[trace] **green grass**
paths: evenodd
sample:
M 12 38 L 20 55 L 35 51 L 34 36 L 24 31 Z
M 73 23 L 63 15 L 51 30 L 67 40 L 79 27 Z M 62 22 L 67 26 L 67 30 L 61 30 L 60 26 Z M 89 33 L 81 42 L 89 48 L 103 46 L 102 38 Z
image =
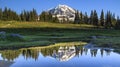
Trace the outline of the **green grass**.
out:
M 20 22 L 12 21 L 8 21 L 4 22 L 6 21 L 1 21 L 0 24 L 0 28 L 47 28 L 45 27 L 50 28 L 91 28 L 96 26 L 91 25 L 81 24 L 62 24 L 58 23 L 44 22 Z
M 0 49 L 15 49 L 24 48 L 31 47 L 42 46 L 46 46 L 52 44 L 51 42 L 47 41 L 39 41 L 25 42 L 12 42 L 4 41 L 0 41 Z
M 104 38 L 96 39 L 95 44 L 96 42 L 97 46 L 104 47 L 108 47 L 110 44 L 110 47 L 116 48 L 120 48 L 120 37 L 110 37 L 108 38 Z
M 25 41 L 23 42 L 6 41 L 0 41 L 0 47 L 2 48 L 6 48 L 6 49 L 27 47 L 40 46 L 48 45 L 61 42 L 66 42 L 83 41 L 88 42 L 92 39 L 89 37 L 94 36 L 106 36 L 111 38 L 105 38 L 107 39 L 102 38 L 98 38 L 95 43 L 99 46 L 102 45 L 104 45 L 108 43 L 112 42 L 112 44 L 116 46 L 113 47 L 117 47 L 120 48 L 119 43 L 120 45 L 120 30 L 116 30 L 112 29 L 114 30 L 108 29 L 109 30 L 101 29 L 97 29 L 95 26 L 83 24 L 61 24 L 57 23 L 41 22 L 24 22 L 6 21 L 8 22 L 1 21 L 0 24 L 0 31 L 4 31 L 8 34 L 12 33 L 16 33 L 21 35 L 23 36 Z
M 79 42 L 68 42 L 58 43 L 52 44 L 48 46 L 38 47 L 32 47 L 28 49 L 37 49 L 35 48 L 40 49 L 49 48 L 62 46 L 82 46 L 88 44 L 85 42 L 77 41 Z

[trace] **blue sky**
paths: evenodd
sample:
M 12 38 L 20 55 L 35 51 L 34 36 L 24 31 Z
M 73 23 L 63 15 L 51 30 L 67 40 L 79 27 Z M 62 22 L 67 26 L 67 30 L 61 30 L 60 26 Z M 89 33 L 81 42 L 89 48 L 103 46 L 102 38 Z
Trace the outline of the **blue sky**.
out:
M 2 8 L 6 7 L 10 8 L 15 11 L 19 13 L 23 10 L 25 9 L 26 10 L 32 10 L 34 7 L 37 11 L 39 15 L 43 10 L 49 10 L 47 9 L 52 8 L 60 4 L 65 4 L 71 7 L 80 10 L 78 11 L 87 12 L 89 15 L 92 9 L 93 11 L 94 9 L 97 10 L 98 14 L 99 12 L 99 15 L 102 9 L 106 12 L 108 10 L 109 10 L 117 15 L 119 15 L 120 17 L 120 0 L 0 0 L 0 8 Z

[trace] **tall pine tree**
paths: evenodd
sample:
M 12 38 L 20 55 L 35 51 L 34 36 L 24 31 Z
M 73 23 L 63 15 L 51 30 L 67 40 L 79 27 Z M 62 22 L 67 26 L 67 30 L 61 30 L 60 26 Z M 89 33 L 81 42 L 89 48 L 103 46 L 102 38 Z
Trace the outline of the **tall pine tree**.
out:
M 117 21 L 115 17 L 115 13 L 114 12 L 111 16 L 112 27 L 114 27 Z
M 0 20 L 2 20 L 2 15 L 3 13 L 1 7 L 0 9 Z
M 91 11 L 89 22 L 89 24 L 93 24 L 94 14 L 94 13 L 95 12 Z
M 4 9 L 2 18 L 5 22 L 8 18 L 8 10 L 6 6 L 5 9 Z
M 33 9 L 30 14 L 32 19 L 32 21 L 36 21 L 38 17 L 37 13 L 35 9 Z
M 115 25 L 115 29 L 120 29 L 120 19 L 118 15 L 117 20 L 117 21 Z
M 86 24 L 88 24 L 89 20 L 87 13 L 88 12 L 85 12 L 84 21 L 82 21 Z
M 80 18 L 79 16 L 80 22 L 80 23 L 84 23 L 84 17 L 82 12 L 80 12 Z M 78 15 L 79 15 L 79 14 L 78 13 Z
M 110 11 L 107 11 L 107 13 L 105 19 L 105 27 L 106 29 L 111 28 L 112 24 L 111 17 L 112 16 Z
M 79 24 L 80 23 L 80 19 L 79 12 L 78 9 L 75 14 L 74 24 L 75 22 L 75 24 Z
M 105 19 L 104 16 L 104 11 L 102 9 L 100 17 L 100 25 L 103 26 L 104 26 L 104 24 L 105 20 L 103 19 Z
M 98 25 L 98 16 L 96 10 L 94 10 L 93 17 L 93 25 L 99 26 Z

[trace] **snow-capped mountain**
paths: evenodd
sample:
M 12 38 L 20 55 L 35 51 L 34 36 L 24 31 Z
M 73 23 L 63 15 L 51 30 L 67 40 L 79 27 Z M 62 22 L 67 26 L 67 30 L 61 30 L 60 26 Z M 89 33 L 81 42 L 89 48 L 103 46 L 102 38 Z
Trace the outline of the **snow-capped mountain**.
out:
M 56 15 L 61 22 L 64 20 L 65 21 L 69 20 L 70 21 L 74 21 L 75 15 L 76 10 L 66 5 L 60 5 L 56 6 L 56 7 L 49 10 L 47 11 L 53 15 L 54 18 Z

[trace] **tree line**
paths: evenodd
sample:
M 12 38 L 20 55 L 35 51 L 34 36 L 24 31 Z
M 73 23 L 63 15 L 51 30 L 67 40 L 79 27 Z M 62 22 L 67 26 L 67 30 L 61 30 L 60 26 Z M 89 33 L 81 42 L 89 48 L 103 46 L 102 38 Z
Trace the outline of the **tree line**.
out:
M 52 17 L 52 14 L 49 13 L 44 11 L 39 15 L 37 13 L 35 9 L 34 9 L 30 11 L 23 10 L 20 14 L 18 14 L 14 11 L 9 8 L 5 7 L 5 8 L 3 11 L 0 7 L 0 20 L 5 21 L 37 21 L 50 22 L 59 22 L 58 18 L 56 17 Z
M 86 11 L 84 15 L 82 12 L 80 14 L 78 10 L 75 14 L 75 18 L 74 23 L 77 24 L 89 24 L 94 25 L 98 27 L 104 27 L 106 29 L 112 29 L 110 28 L 120 29 L 120 19 L 118 15 L 116 19 L 116 17 L 115 14 L 109 11 L 106 12 L 108 13 L 104 13 L 104 11 L 102 10 L 99 18 L 97 11 L 96 13 L 96 10 L 92 10 L 90 16 L 87 15 L 87 13 Z
M 54 18 L 53 15 L 51 13 L 44 11 L 39 15 L 39 20 L 43 22 L 53 22 L 58 23 L 59 21 L 56 15 Z
M 26 10 L 23 11 L 19 14 L 9 8 L 5 7 L 5 9 L 3 11 L 0 7 L 0 20 L 5 21 L 36 21 L 38 16 L 38 15 L 35 9 L 34 9 L 30 11 L 24 11 Z
M 69 21 L 64 21 L 67 22 L 68 22 L 76 24 L 89 24 L 94 25 L 98 27 L 103 27 L 107 29 L 113 28 L 118 29 L 120 29 L 120 19 L 118 15 L 117 18 L 116 18 L 115 14 L 109 11 L 108 10 L 105 14 L 103 10 L 101 10 L 101 13 L 99 17 L 98 14 L 96 10 L 92 10 L 90 16 L 87 15 L 87 12 L 84 13 L 80 12 L 77 10 L 75 14 L 75 20 L 72 22 L 68 20 Z M 24 21 L 22 22 L 27 21 L 37 21 L 48 22 L 52 22 L 59 23 L 59 21 L 57 17 L 58 16 L 54 16 L 54 18 L 51 13 L 44 11 L 39 15 L 37 13 L 35 9 L 33 9 L 30 11 L 23 10 L 20 14 L 17 13 L 9 8 L 5 7 L 3 11 L 0 7 L 0 20 L 5 21 Z

